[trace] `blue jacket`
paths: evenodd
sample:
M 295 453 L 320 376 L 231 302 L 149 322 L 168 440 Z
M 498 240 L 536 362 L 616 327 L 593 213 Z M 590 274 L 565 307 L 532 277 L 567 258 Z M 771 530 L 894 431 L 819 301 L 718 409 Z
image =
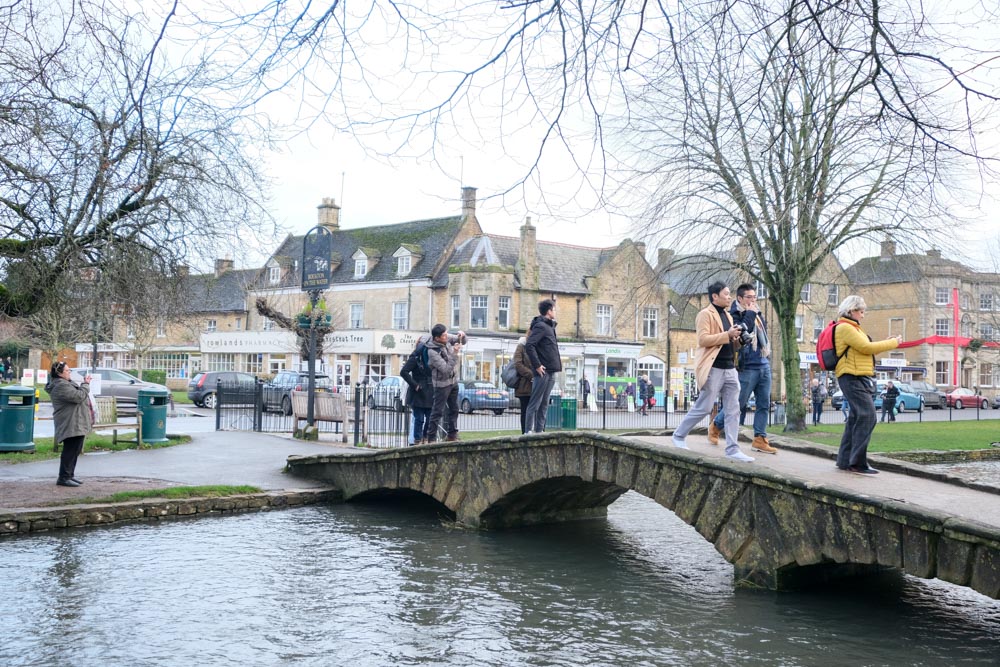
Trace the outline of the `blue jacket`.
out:
M 773 345 L 763 315 L 758 312 L 755 317 L 752 311 L 740 311 L 735 300 L 730 307 L 730 315 L 734 324 L 741 323 L 746 327 L 748 333 L 757 336 L 757 326 L 762 326 L 770 347 L 773 352 Z M 761 356 L 759 350 L 753 349 L 753 345 L 747 345 L 739 349 L 738 370 L 757 368 L 769 366 L 769 358 Z

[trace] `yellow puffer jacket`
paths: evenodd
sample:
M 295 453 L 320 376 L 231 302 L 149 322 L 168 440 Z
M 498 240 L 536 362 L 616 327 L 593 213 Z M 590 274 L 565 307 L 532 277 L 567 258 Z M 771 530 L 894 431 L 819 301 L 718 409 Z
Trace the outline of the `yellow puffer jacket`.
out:
M 835 332 L 835 341 L 837 354 L 842 356 L 837 364 L 835 372 L 837 377 L 847 374 L 858 376 L 875 376 L 875 362 L 874 355 L 894 349 L 898 346 L 898 341 L 894 338 L 876 342 L 872 342 L 869 336 L 863 332 L 857 322 L 848 318 L 840 317 Z

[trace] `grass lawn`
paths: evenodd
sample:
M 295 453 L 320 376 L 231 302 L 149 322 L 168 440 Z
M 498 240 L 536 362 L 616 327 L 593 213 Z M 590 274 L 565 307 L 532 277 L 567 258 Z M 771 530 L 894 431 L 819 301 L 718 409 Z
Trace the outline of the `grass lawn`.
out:
M 144 499 L 175 499 L 217 497 L 258 493 L 261 489 L 252 486 L 209 485 L 211 486 L 181 486 L 162 489 L 118 492 L 109 496 L 97 498 L 89 497 L 67 500 L 60 500 L 59 504 L 74 504 L 113 503 Z
M 187 390 L 175 390 L 171 392 L 174 404 L 193 404 L 193 402 L 189 399 L 187 394 Z
M 872 452 L 891 452 L 917 450 L 967 450 L 989 448 L 992 442 L 1000 441 L 1000 426 L 994 419 L 985 421 L 890 423 L 880 423 L 876 425 L 869 448 Z M 809 428 L 807 432 L 786 434 L 792 437 L 838 448 L 843 431 L 843 425 L 820 425 Z M 781 435 L 780 431 L 775 431 L 775 435 Z
M 34 438 L 35 448 L 35 453 L 19 452 L 0 452 L 0 463 L 16 464 L 58 458 L 60 454 L 53 452 L 53 438 Z M 86 439 L 84 445 L 84 452 L 107 451 L 122 451 L 136 448 L 136 442 L 127 440 L 129 435 L 120 436 L 117 445 L 113 444 L 112 436 L 92 433 Z M 158 447 L 164 447 L 187 443 L 191 441 L 191 437 L 186 435 L 168 436 L 169 442 L 154 446 Z

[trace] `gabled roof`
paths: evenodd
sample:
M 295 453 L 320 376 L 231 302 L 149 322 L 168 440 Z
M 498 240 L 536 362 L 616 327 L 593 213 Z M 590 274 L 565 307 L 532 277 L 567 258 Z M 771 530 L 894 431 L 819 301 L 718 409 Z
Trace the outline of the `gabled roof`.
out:
M 971 273 L 970 269 L 955 261 L 925 254 L 904 254 L 885 257 L 879 256 L 863 258 L 845 270 L 851 285 L 871 285 L 913 282 L 918 281 L 926 276 L 943 272 L 952 273 L 956 271 Z
M 429 277 L 442 256 L 467 220 L 462 215 L 381 226 L 331 230 L 332 255 L 338 259 L 330 279 L 333 284 L 346 284 L 397 280 L 397 263 L 392 256 L 400 246 L 419 247 L 420 259 L 412 267 L 406 279 Z M 256 286 L 263 289 L 275 287 L 293 287 L 300 284 L 303 241 L 304 236 L 289 235 L 265 265 L 277 262 L 283 269 L 282 283 L 273 286 L 267 282 L 266 270 L 262 272 Z M 351 258 L 361 248 L 367 254 L 376 253 L 378 261 L 369 263 L 367 275 L 363 278 L 354 278 L 354 262 Z
M 246 299 L 246 287 L 257 277 L 258 269 L 249 270 L 230 270 L 217 277 L 214 273 L 185 276 L 182 280 L 182 285 L 191 313 L 232 312 L 242 312 L 247 310 Z
M 618 252 L 621 246 L 606 248 L 591 248 L 536 240 L 536 254 L 539 270 L 539 287 L 540 291 L 567 294 L 587 294 L 591 292 L 584 282 L 585 277 L 596 276 L 604 265 Z M 449 263 L 453 265 L 472 264 L 478 265 L 491 264 L 516 267 L 521 247 L 521 238 L 485 234 L 468 239 L 455 250 Z M 448 283 L 447 267 L 435 275 L 435 287 L 445 287 Z M 521 276 L 515 274 L 515 286 L 520 287 Z
M 660 274 L 660 280 L 676 293 L 685 296 L 705 294 L 711 282 L 720 281 L 733 285 L 737 282 L 742 282 L 737 269 L 731 264 L 735 256 L 733 252 L 720 252 L 717 256 L 695 255 L 674 255 L 667 267 L 656 267 Z

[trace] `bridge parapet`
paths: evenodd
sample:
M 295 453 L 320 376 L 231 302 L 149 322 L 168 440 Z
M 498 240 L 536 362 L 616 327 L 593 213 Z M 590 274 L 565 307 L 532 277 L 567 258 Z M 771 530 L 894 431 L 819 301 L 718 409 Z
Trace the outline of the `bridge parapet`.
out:
M 924 578 L 935 577 L 974 589 L 992 598 L 1000 598 L 1000 529 L 889 499 L 882 499 L 781 474 L 773 470 L 603 434 L 562 432 L 457 443 L 444 443 L 401 449 L 290 457 L 287 464 L 292 474 L 323 480 L 342 491 L 346 500 L 395 492 L 414 492 L 434 498 L 465 525 L 488 528 L 606 516 L 607 505 L 631 489 L 666 507 L 704 536 L 734 567 L 737 585 L 784 589 L 830 578 L 890 567 Z

